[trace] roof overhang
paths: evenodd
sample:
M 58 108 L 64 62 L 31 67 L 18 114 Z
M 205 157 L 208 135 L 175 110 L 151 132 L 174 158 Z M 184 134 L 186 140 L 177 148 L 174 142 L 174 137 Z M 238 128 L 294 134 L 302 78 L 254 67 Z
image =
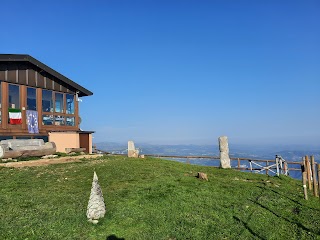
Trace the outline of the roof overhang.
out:
M 69 85 L 78 91 L 78 96 L 80 97 L 93 95 L 93 93 L 85 88 L 66 77 L 34 58 L 29 55 L 23 54 L 0 54 L 0 62 L 28 62 L 34 65 L 42 70 L 64 82 L 68 85 Z

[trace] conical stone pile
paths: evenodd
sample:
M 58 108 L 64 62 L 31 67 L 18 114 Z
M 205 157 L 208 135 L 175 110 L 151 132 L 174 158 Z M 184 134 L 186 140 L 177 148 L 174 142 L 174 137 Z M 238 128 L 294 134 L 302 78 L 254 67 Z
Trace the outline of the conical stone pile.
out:
M 89 221 L 94 223 L 98 223 L 98 219 L 104 217 L 106 211 L 105 206 L 104 200 L 101 188 L 98 182 L 98 178 L 96 174 L 96 172 L 94 172 L 93 180 L 92 185 L 90 196 L 87 209 L 87 217 Z

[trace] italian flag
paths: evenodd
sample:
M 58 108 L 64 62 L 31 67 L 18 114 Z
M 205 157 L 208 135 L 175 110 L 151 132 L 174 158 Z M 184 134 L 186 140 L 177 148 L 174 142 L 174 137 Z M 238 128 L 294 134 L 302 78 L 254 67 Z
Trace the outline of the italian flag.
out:
M 22 124 L 22 117 L 21 110 L 19 109 L 14 109 L 10 108 L 9 111 L 9 123 L 12 124 Z

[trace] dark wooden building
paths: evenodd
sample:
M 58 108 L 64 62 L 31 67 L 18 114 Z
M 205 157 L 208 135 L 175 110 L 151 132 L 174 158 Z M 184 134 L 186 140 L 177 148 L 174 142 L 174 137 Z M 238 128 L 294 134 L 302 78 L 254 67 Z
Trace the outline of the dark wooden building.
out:
M 70 148 L 85 147 L 88 153 L 92 151 L 92 131 L 81 131 L 79 127 L 80 122 L 78 98 L 92 95 L 93 93 L 52 69 L 29 55 L 13 54 L 0 54 L 0 140 L 20 138 L 24 139 L 29 138 L 41 138 L 47 141 L 55 141 L 58 151 L 64 151 L 65 148 Z

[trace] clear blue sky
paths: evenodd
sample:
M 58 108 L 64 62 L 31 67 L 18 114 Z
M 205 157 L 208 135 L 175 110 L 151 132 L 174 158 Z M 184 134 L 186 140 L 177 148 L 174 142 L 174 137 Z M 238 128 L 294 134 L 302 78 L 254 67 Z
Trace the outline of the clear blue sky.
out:
M 277 0 L 243 1 L 239 0 L 203 1 L 168 1 L 164 0 L 154 1 L 117 0 L 109 1 L 10 1 L 1 1 L 1 23 L 0 52 L 29 54 L 93 92 L 93 96 L 84 98 L 80 104 L 83 130 L 95 130 L 95 142 L 107 141 L 122 142 L 133 140 L 140 142 L 177 144 L 181 143 L 216 144 L 218 136 L 226 134 L 233 143 L 301 143 L 320 144 L 320 1 L 285 1 Z

